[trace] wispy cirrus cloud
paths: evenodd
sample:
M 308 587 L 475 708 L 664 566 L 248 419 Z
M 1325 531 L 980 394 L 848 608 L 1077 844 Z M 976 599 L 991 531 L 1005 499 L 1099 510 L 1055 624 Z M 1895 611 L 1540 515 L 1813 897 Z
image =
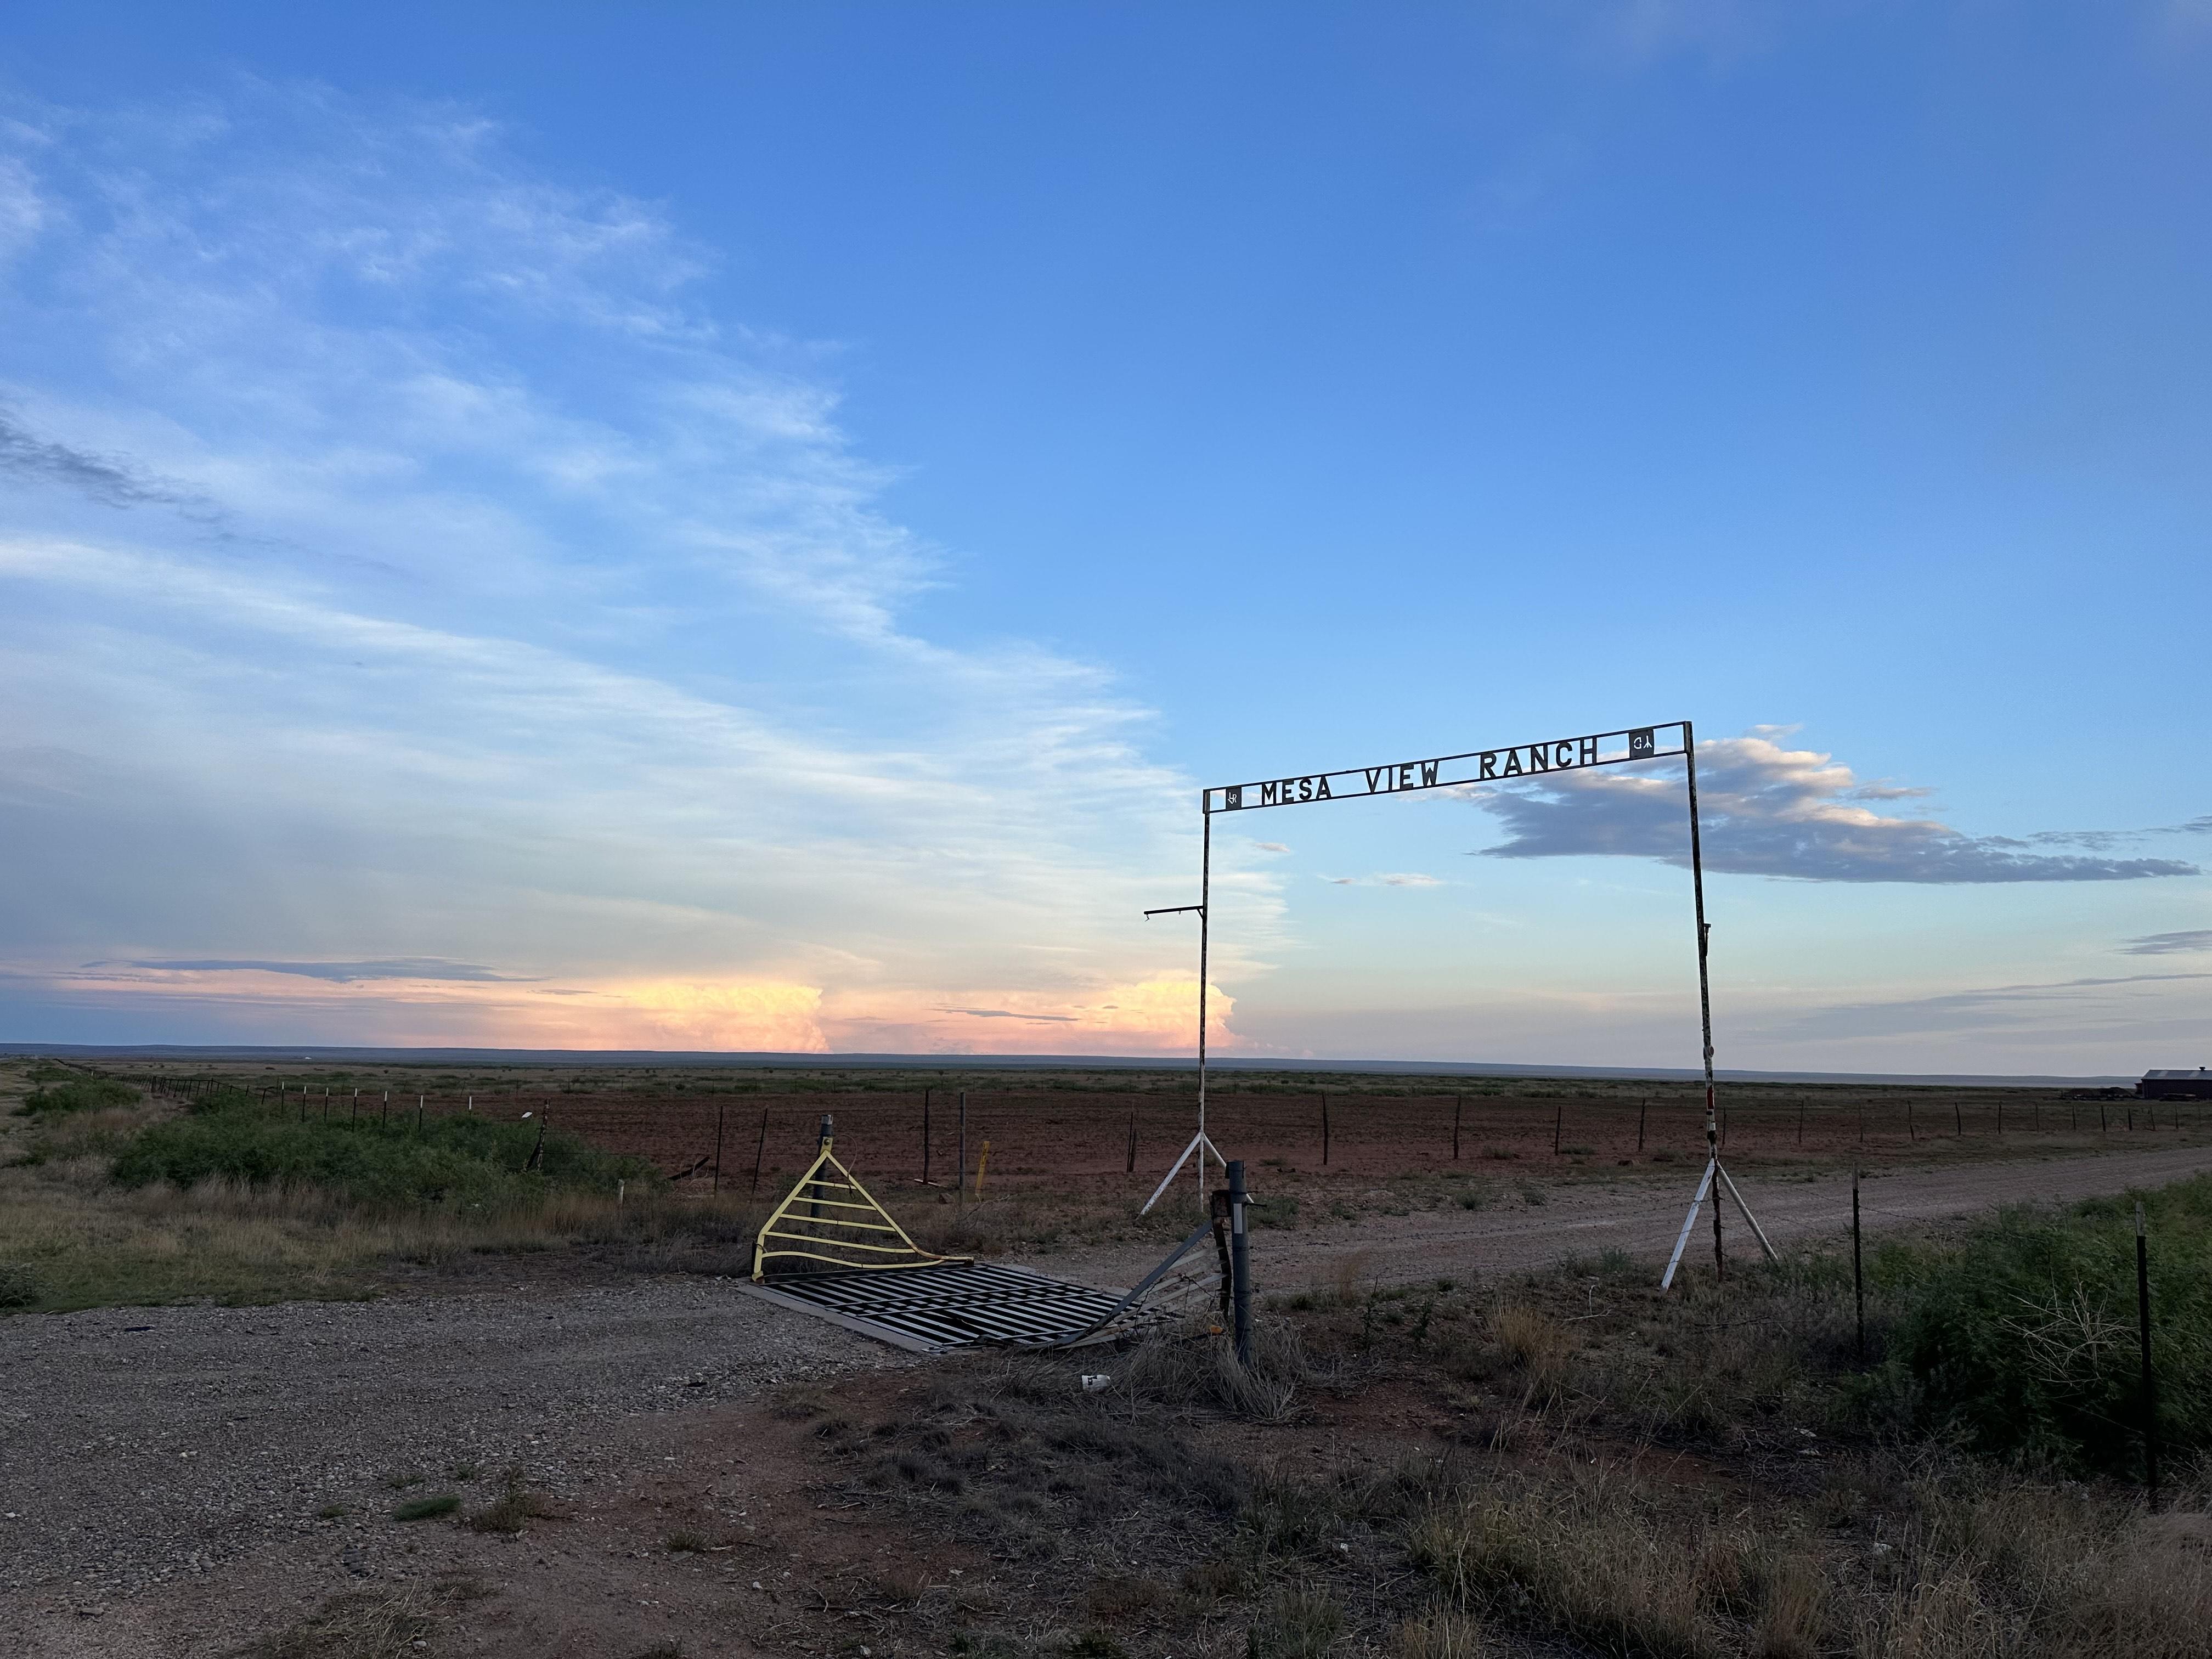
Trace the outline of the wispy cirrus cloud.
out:
M 1708 870 L 1826 882 L 1963 884 L 2129 880 L 2198 874 L 2197 865 L 2170 859 L 2063 855 L 2037 852 L 2029 841 L 1994 836 L 1973 836 L 1935 820 L 1885 816 L 1859 803 L 1868 798 L 1850 769 L 1824 752 L 1785 747 L 1771 735 L 1700 741 L 1698 754 L 1704 863 Z M 1594 769 L 1551 775 L 1541 782 L 1508 787 L 1476 787 L 1467 796 L 1504 823 L 1509 838 L 1477 854 L 1502 860 L 1581 855 L 1644 856 L 1677 864 L 1688 862 L 1686 821 L 1680 779 L 1629 771 Z
M 1164 970 L 1182 949 L 1138 917 L 1161 883 L 1196 866 L 1187 780 L 1145 757 L 1148 719 L 1100 667 L 1024 642 L 953 650 L 915 629 L 910 601 L 947 573 L 946 556 L 883 512 L 890 468 L 863 459 L 840 426 L 830 349 L 759 334 L 716 311 L 709 258 L 656 206 L 544 177 L 472 110 L 242 82 L 222 98 L 143 109 L 33 112 L 0 131 L 0 174 L 30 258 L 2 266 L 0 594 L 12 621 L 0 657 L 15 746 L 0 752 L 18 879 L 0 897 L 0 1009 L 14 1028 L 157 1005 L 239 1041 L 276 1029 L 329 1040 L 501 1040 L 775 1048 L 991 1046 L 991 1028 L 1051 1022 L 1073 1046 L 1134 1050 L 1187 1044 L 1195 990 Z M 1216 884 L 1265 924 L 1273 879 L 1226 860 Z
M 2131 939 L 2120 947 L 2121 953 L 2133 955 L 2160 955 L 2212 951 L 2212 928 L 2160 933 Z
M 126 961 L 118 965 L 137 969 L 185 973 L 249 973 L 290 975 L 337 983 L 352 983 L 382 981 L 488 983 L 524 983 L 521 976 L 502 974 L 485 966 L 432 958 L 414 958 L 345 962 L 312 962 L 273 960 L 156 958 Z M 116 964 L 95 963 L 87 966 L 98 969 Z
M 994 1019 L 1008 1019 L 1046 1023 L 1075 1024 L 1079 1023 L 1076 1016 L 1028 1013 L 1008 1010 L 941 1007 L 939 1012 L 977 1018 Z
M 1765 1035 L 1784 1038 L 1816 1040 L 1997 1032 L 2031 1026 L 2057 1017 L 2079 1021 L 2094 1019 L 2131 1001 L 2134 988 L 2212 980 L 2212 972 L 2081 977 L 2050 982 L 2012 984 L 1906 998 L 1875 1000 L 1820 1007 L 1771 1025 Z
M 145 473 L 125 458 L 92 453 L 40 436 L 0 406 L 0 473 L 9 474 L 20 484 L 58 486 L 99 504 L 118 508 L 165 506 L 194 514 L 205 514 L 209 505 L 204 495 Z

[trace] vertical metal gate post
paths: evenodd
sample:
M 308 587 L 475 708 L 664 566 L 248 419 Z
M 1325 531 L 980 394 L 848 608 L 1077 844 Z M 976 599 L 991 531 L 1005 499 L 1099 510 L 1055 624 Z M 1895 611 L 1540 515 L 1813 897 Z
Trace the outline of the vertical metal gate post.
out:
M 1229 1161 L 1226 1165 L 1231 1218 L 1231 1257 L 1234 1346 L 1239 1365 L 1249 1368 L 1251 1358 L 1250 1282 L 1247 1219 L 1248 1200 L 1243 1160 Z
M 1201 794 L 1202 840 L 1200 919 L 1200 969 L 1198 1008 L 1198 1133 L 1196 1146 L 1197 1205 L 1202 1214 L 1206 1206 L 1205 1170 L 1206 1139 L 1207 1072 L 1207 999 L 1210 944 L 1210 883 L 1211 814 Z
M 1717 1115 L 1708 957 L 1710 926 L 1706 920 L 1702 875 L 1701 836 L 1694 756 L 1695 744 L 1692 722 L 1682 722 L 1689 817 L 1700 1003 L 1702 1044 L 1705 1096 L 1710 1126 Z

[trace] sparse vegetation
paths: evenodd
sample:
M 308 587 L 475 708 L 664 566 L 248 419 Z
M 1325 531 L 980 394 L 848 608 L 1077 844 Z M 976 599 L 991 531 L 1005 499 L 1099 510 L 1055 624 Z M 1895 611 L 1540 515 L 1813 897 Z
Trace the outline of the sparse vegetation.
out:
M 461 1500 L 457 1494 L 441 1493 L 425 1496 L 400 1504 L 392 1510 L 395 1521 L 409 1522 L 441 1516 L 453 1513 L 460 1507 Z
M 123 1082 L 109 1079 L 56 1074 L 56 1068 L 40 1067 L 38 1072 L 52 1079 L 26 1096 L 16 1111 L 24 1115 L 43 1116 L 104 1110 L 132 1105 L 140 1098 L 139 1091 Z
M 514 1534 L 524 1531 L 529 1520 L 554 1516 L 558 1511 L 548 1498 L 530 1487 L 520 1468 L 511 1468 L 504 1474 L 500 1496 L 467 1516 L 467 1524 L 472 1530 L 490 1534 Z
M 128 1089 L 129 1104 L 6 1116 L 9 1067 L 0 1062 L 0 1313 L 204 1299 L 228 1304 L 372 1295 L 393 1268 L 435 1268 L 493 1251 L 592 1250 L 647 1267 L 742 1272 L 760 1208 L 746 1198 L 704 1201 L 677 1196 L 630 1159 L 612 1158 L 549 1131 L 537 1170 L 525 1168 L 538 1146 L 535 1127 L 462 1116 L 452 1130 L 433 1120 L 416 1144 L 410 1121 L 289 1116 L 237 1091 L 202 1091 L 189 1109 Z
M 2025 1443 L 1975 1450 L 1910 1361 L 1907 1339 L 1925 1322 L 1985 1321 L 2000 1339 L 2026 1316 L 2011 1272 L 2116 1273 L 2127 1264 L 2129 1205 L 2106 1201 L 2057 1215 L 2017 1214 L 1888 1255 L 1875 1294 L 1869 1364 L 1856 1363 L 1848 1257 L 1820 1255 L 1735 1268 L 1724 1286 L 1700 1271 L 1662 1297 L 1641 1265 L 1613 1250 L 1512 1284 L 1374 1287 L 1355 1258 L 1330 1285 L 1288 1299 L 1261 1328 L 1270 1371 L 1291 1383 L 1279 1406 L 1230 1385 L 1224 1338 L 1158 1340 L 1121 1357 L 1103 1394 L 1073 1389 L 1067 1361 L 1008 1355 L 947 1368 L 907 1416 L 823 1442 L 849 1494 L 961 1526 L 1030 1578 L 1048 1560 L 1065 1580 L 1105 1556 L 1066 1613 L 1130 1652 L 1240 1647 L 1248 1655 L 1390 1652 L 1407 1659 L 1458 1659 L 1541 1649 L 1684 1659 L 2112 1658 L 2193 1655 L 2212 1616 L 2212 1526 L 2203 1464 L 2185 1467 L 2174 1514 L 2147 1517 L 2130 1485 L 2124 1399 L 2113 1399 L 2120 1455 L 2069 1467 L 2124 1479 L 2064 1480 L 2048 1446 Z M 2154 1223 L 2177 1280 L 2200 1271 L 2185 1243 L 2206 1183 L 2186 1183 L 2154 1200 Z M 945 1645 L 970 1654 L 1024 1650 L 1009 1629 L 959 1627 Z M 922 1625 L 953 1615 L 913 1585 L 909 1615 Z M 1397 1425 L 1441 1419 L 1441 1443 L 1407 1438 Z M 2164 1364 L 2196 1367 L 2197 1351 L 2177 1337 Z M 833 1419 L 839 1406 L 817 1395 L 804 1409 Z M 2185 1323 L 2194 1283 L 2173 1306 Z
M 356 1590 L 332 1597 L 311 1616 L 240 1650 L 243 1659 L 413 1659 L 434 1634 L 438 1614 L 481 1596 L 482 1588 L 465 1577 L 447 1577 L 428 1587 L 415 1583 L 395 1590 Z
M 127 1188 L 163 1182 L 183 1188 L 217 1180 L 257 1188 L 310 1188 L 362 1205 L 462 1205 L 483 1209 L 527 1207 L 553 1194 L 570 1192 L 613 1195 L 619 1182 L 646 1188 L 655 1177 L 643 1160 L 602 1153 L 566 1133 L 541 1133 L 535 1123 L 497 1121 L 484 1114 L 428 1118 L 419 1127 L 408 1119 L 297 1117 L 237 1091 L 199 1097 L 186 1115 L 144 1127 L 115 1160 L 112 1178 Z

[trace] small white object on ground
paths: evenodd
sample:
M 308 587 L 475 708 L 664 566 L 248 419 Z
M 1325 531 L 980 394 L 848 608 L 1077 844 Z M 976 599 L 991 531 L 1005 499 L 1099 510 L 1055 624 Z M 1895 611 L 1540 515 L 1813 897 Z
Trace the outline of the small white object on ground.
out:
M 1094 1392 L 1102 1391 L 1110 1386 L 1112 1379 L 1109 1374 L 1099 1373 L 1082 1374 L 1080 1380 L 1081 1386 L 1086 1391 Z

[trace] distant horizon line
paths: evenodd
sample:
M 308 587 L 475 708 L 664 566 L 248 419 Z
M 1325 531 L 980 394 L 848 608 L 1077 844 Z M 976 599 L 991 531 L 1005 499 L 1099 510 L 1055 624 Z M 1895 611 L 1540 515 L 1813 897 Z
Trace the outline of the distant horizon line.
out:
M 1197 1071 L 1195 1056 L 976 1054 L 623 1049 L 539 1049 L 347 1045 L 106 1044 L 0 1042 L 0 1056 L 261 1061 L 434 1064 L 728 1066 L 742 1068 L 949 1070 L 962 1069 Z M 1337 1074 L 1577 1078 L 1662 1081 L 1698 1080 L 1704 1074 L 1697 1068 L 1238 1056 L 1208 1058 L 1208 1071 L 1283 1071 Z M 1717 1081 L 1856 1084 L 1938 1086 L 1996 1085 L 2112 1086 L 2133 1085 L 2138 1077 L 2106 1074 L 1880 1073 L 1717 1068 Z

